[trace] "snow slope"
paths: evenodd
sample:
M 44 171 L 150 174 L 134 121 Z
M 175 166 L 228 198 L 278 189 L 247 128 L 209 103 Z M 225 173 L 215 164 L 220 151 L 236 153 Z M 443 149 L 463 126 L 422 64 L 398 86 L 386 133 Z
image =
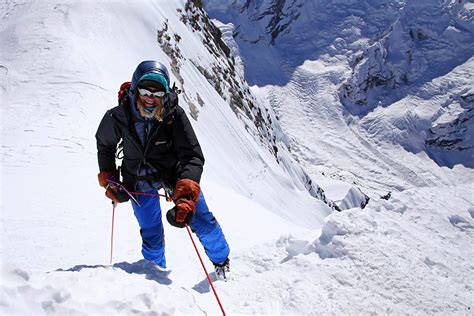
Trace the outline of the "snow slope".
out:
M 96 182 L 97 167 L 94 135 L 99 122 L 106 110 L 116 103 L 116 92 L 121 82 L 129 80 L 134 68 L 141 60 L 153 58 L 167 62 L 168 58 L 156 43 L 156 31 L 167 18 L 183 39 L 182 50 L 189 62 L 182 65 L 182 75 L 187 83 L 187 94 L 195 99 L 198 91 L 205 105 L 200 110 L 198 121 L 193 122 L 207 159 L 203 185 L 217 183 L 271 209 L 277 214 L 310 227 L 318 224 L 329 211 L 327 207 L 294 185 L 292 180 L 267 152 L 248 134 L 229 107 L 201 76 L 191 62 L 191 58 L 208 58 L 209 54 L 192 31 L 179 21 L 178 4 L 164 6 L 159 4 L 136 5 L 109 3 L 80 4 L 75 2 L 57 4 L 47 1 L 14 5 L 15 1 L 3 8 L 11 14 L 2 22 L 2 68 L 7 69 L 3 81 L 2 114 L 4 118 L 2 139 L 3 161 L 3 188 L 5 213 L 3 217 L 9 226 L 15 223 L 15 229 L 8 229 L 7 235 L 24 235 L 23 223 L 42 221 L 46 227 L 55 224 L 54 240 L 44 239 L 48 235 L 40 232 L 45 227 L 32 225 L 39 247 L 65 247 L 64 238 L 72 225 L 81 225 L 85 230 L 90 224 L 90 219 L 108 221 L 108 204 Z M 17 253 L 25 258 L 20 261 L 27 264 L 31 246 L 7 248 L 6 258 L 14 259 Z M 87 252 L 87 243 L 79 242 L 82 253 Z M 128 24 L 116 23 L 119 19 L 126 20 Z M 188 103 L 181 102 L 184 108 L 189 111 Z M 31 183 L 31 188 L 24 187 L 24 183 Z M 81 218 L 76 223 L 70 218 Z M 30 210 L 18 213 L 18 209 Z
M 276 315 L 299 314 L 436 314 L 469 315 L 474 305 L 473 270 L 474 214 L 473 199 L 465 199 L 472 187 L 459 187 L 435 190 L 422 188 L 394 194 L 391 200 L 372 203 L 364 210 L 354 209 L 329 215 L 318 238 L 316 231 L 283 235 L 270 242 L 263 242 L 263 235 L 253 247 L 240 239 L 233 244 L 246 245 L 234 253 L 232 264 L 235 279 L 225 283 L 219 282 L 215 284 L 227 314 L 267 314 Z M 22 269 L 16 269 L 3 276 L 2 311 L 8 314 L 132 314 L 218 314 L 219 310 L 206 281 L 198 269 L 191 267 L 197 262 L 183 256 L 183 252 L 192 252 L 183 235 L 167 236 L 174 244 L 177 238 L 181 244 L 180 262 L 173 260 L 171 273 L 163 275 L 144 261 L 131 262 L 120 261 L 112 266 L 81 264 L 46 273 L 35 273 Z M 279 229 L 277 222 L 272 220 L 275 229 Z
M 192 122 L 207 158 L 202 185 L 209 204 L 222 226 L 232 249 L 231 262 L 234 280 L 215 284 L 225 309 L 230 314 L 359 314 L 382 313 L 469 314 L 474 306 L 472 285 L 474 221 L 472 174 L 466 167 L 451 170 L 423 167 L 429 175 L 419 175 L 396 160 L 400 158 L 422 165 L 411 153 L 393 158 L 381 142 L 379 147 L 365 141 L 364 129 L 357 125 L 338 125 L 346 119 L 331 102 L 335 100 L 340 74 L 349 71 L 346 63 L 328 59 L 306 62 L 294 73 L 300 77 L 281 88 L 251 89 L 257 99 L 274 105 L 292 143 L 292 149 L 332 200 L 342 201 L 356 179 L 367 192 L 384 193 L 400 186 L 388 201 L 373 199 L 363 211 L 358 208 L 332 214 L 327 206 L 296 185 L 294 178 L 245 128 L 228 105 L 193 64 L 209 65 L 215 61 L 203 44 L 201 36 L 180 21 L 184 1 L 128 2 L 24 1 L 16 0 L 0 3 L 0 54 L 2 137 L 1 258 L 2 272 L 0 312 L 7 315 L 160 314 L 216 314 L 220 311 L 202 271 L 186 232 L 165 224 L 169 272 L 162 272 L 141 259 L 138 226 L 129 205 L 121 205 L 116 209 L 114 265 L 108 265 L 111 208 L 95 178 L 97 171 L 94 132 L 104 112 L 115 104 L 117 87 L 130 78 L 135 66 L 143 59 L 159 59 L 171 67 L 171 61 L 155 40 L 166 19 L 172 32 L 181 35 L 180 48 L 184 57 L 180 68 L 187 99 L 181 96 L 180 103 L 192 118 L 192 104 L 200 104 L 198 116 Z M 327 107 L 317 108 L 322 117 L 309 115 L 313 97 L 326 101 Z M 321 136 L 308 127 L 306 120 L 324 126 Z M 435 185 L 420 186 L 418 182 L 432 179 Z M 305 106 L 285 108 L 295 100 Z M 325 148 L 322 156 L 313 144 Z M 321 177 L 322 170 L 334 178 Z M 166 211 L 171 205 L 163 202 L 162 207 Z M 358 151 L 354 143 L 363 145 Z
M 282 233 L 306 228 L 320 226 L 324 217 L 332 211 L 323 203 L 310 196 L 305 189 L 295 186 L 293 179 L 247 131 L 228 105 L 194 66 L 193 59 L 209 65 L 212 57 L 202 44 L 200 36 L 180 21 L 181 16 L 177 9 L 184 7 L 184 2 L 168 3 L 163 1 L 154 3 L 98 2 L 9 1 L 1 5 L 1 30 L 2 156 L 2 272 L 22 268 L 31 273 L 68 269 L 80 265 L 100 265 L 108 262 L 111 207 L 96 179 L 97 167 L 94 133 L 105 111 L 116 104 L 116 93 L 121 83 L 128 80 L 139 62 L 146 59 L 159 59 L 169 66 L 169 59 L 157 43 L 157 32 L 167 19 L 175 33 L 182 37 L 181 49 L 186 61 L 181 67 L 189 103 L 182 99 L 180 103 L 189 114 L 191 101 L 197 105 L 198 93 L 204 105 L 199 108 L 199 118 L 192 122 L 207 158 L 202 186 L 210 205 L 223 226 L 234 251 L 262 241 L 276 238 Z M 136 262 L 141 260 L 138 227 L 128 204 L 117 208 L 115 262 Z M 173 268 L 187 272 L 187 262 L 193 262 L 195 276 L 203 277 L 191 247 L 180 249 L 190 243 L 185 231 L 168 228 L 168 260 Z M 15 303 L 7 296 L 2 296 L 2 309 Z M 262 231 L 261 225 L 268 221 L 275 231 Z M 172 206 L 163 205 L 164 211 Z M 189 280 L 186 272 L 182 279 Z M 9 295 L 6 287 L 2 294 Z M 32 299 L 28 293 L 24 299 Z

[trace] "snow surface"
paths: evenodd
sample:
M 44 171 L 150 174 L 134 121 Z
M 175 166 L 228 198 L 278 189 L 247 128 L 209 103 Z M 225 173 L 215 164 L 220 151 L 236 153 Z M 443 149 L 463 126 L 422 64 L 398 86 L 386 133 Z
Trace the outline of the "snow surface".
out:
M 205 105 L 199 109 L 199 118 L 192 122 L 207 158 L 202 184 L 208 203 L 221 224 L 231 247 L 232 281 L 215 283 L 226 313 L 231 314 L 470 314 L 474 306 L 474 196 L 474 177 L 471 169 L 457 166 L 453 170 L 436 165 L 425 155 L 408 151 L 395 142 L 388 142 L 383 128 L 372 138 L 368 126 L 387 126 L 384 120 L 395 121 L 399 112 L 385 107 L 378 120 L 366 117 L 367 122 L 347 124 L 337 97 L 339 78 L 349 71 L 346 59 L 328 58 L 306 61 L 295 70 L 293 79 L 281 87 L 251 88 L 258 98 L 274 106 L 292 143 L 293 152 L 331 199 L 341 202 L 355 181 L 371 196 L 393 190 L 390 200 L 373 198 L 365 209 L 355 208 L 331 215 L 327 206 L 296 187 L 291 177 L 246 130 L 227 104 L 193 65 L 193 59 L 209 65 L 212 57 L 202 44 L 200 36 L 181 23 L 177 9 L 184 7 L 184 1 L 127 2 L 27 1 L 14 0 L 0 4 L 0 59 L 2 135 L 1 194 L 1 258 L 2 272 L 0 314 L 11 315 L 158 314 L 219 314 L 220 310 L 206 281 L 186 231 L 165 225 L 168 272 L 159 271 L 141 258 L 138 226 L 129 205 L 118 205 L 115 218 L 114 263 L 109 265 L 111 206 L 96 181 L 97 166 L 94 134 L 104 111 L 116 104 L 116 92 L 121 82 L 129 80 L 136 65 L 143 59 L 157 59 L 169 65 L 169 59 L 156 43 L 156 32 L 167 18 L 172 31 L 182 37 L 181 50 L 186 59 L 181 69 L 188 95 L 201 97 Z M 189 114 L 189 106 L 180 98 L 180 103 Z M 463 74 L 469 67 L 468 63 L 459 66 Z M 164 211 L 172 206 L 167 203 L 161 203 Z M 212 271 L 211 264 L 205 259 L 208 270 Z

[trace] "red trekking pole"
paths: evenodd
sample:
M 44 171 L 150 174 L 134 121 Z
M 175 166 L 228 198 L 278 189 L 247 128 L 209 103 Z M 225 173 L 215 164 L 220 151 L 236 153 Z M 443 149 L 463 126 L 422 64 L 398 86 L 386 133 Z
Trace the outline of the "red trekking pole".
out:
M 111 233 L 110 250 L 110 264 L 112 263 L 113 251 L 113 246 L 114 228 L 114 220 L 116 204 L 115 202 L 112 202 L 113 207 L 112 212 L 112 222 Z
M 197 247 L 192 236 L 191 232 L 187 223 L 185 223 L 185 226 L 187 230 L 189 235 L 197 254 L 205 273 L 208 281 L 212 289 L 220 308 L 224 316 L 226 315 L 222 305 L 220 301 L 216 291 L 211 280 L 206 268 L 201 257 Z

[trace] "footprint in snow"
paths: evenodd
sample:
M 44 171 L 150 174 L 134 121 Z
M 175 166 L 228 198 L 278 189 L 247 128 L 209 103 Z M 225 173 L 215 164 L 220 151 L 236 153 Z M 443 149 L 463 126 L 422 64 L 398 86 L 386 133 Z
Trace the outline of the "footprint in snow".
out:
M 449 216 L 448 218 L 451 224 L 456 227 L 463 231 L 470 230 L 474 229 L 474 225 L 469 221 L 462 217 L 463 216 L 455 215 L 451 215 L 453 216 Z

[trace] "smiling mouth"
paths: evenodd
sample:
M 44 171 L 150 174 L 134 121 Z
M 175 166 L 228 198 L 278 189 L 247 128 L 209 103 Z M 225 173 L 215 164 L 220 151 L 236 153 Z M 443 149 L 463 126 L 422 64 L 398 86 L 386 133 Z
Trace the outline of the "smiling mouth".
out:
M 145 102 L 147 101 L 144 102 L 145 106 L 155 106 L 155 103 L 153 102 Z

